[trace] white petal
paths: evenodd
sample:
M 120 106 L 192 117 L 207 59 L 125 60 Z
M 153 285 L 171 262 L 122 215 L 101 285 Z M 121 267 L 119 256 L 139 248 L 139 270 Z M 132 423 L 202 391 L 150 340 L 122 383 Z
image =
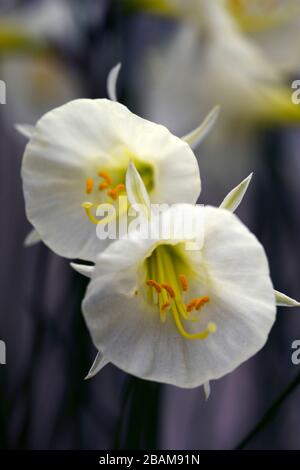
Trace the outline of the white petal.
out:
M 97 177 L 98 169 L 124 164 L 124 178 L 129 161 L 135 156 L 139 161 L 151 166 L 154 170 L 154 186 L 150 194 L 151 203 L 175 203 L 179 202 L 194 203 L 198 197 L 201 185 L 197 160 L 188 145 L 173 135 L 164 127 L 145 120 L 135 115 L 122 105 L 108 100 L 89 100 L 81 99 L 70 102 L 48 113 L 37 123 L 34 135 L 27 145 L 23 159 L 22 174 L 27 217 L 40 234 L 43 241 L 55 252 L 66 257 L 93 261 L 98 253 L 109 244 L 109 240 L 99 240 L 96 235 L 96 226 L 90 223 L 85 214 L 81 204 L 87 200 L 85 192 L 85 183 L 87 177 Z
M 93 377 L 106 365 L 108 364 L 108 361 L 105 360 L 101 351 L 100 350 L 97 354 L 95 359 L 90 370 L 85 378 L 85 380 L 91 379 Z
M 150 200 L 145 186 L 141 177 L 132 161 L 130 161 L 128 167 L 126 174 L 126 191 L 128 199 L 131 205 L 140 205 L 144 207 L 147 218 L 150 212 Z
M 27 247 L 33 246 L 35 244 L 41 241 L 41 238 L 38 232 L 34 229 L 32 229 L 26 237 L 24 241 L 24 246 Z
M 18 132 L 25 137 L 29 139 L 31 139 L 33 135 L 35 130 L 35 126 L 23 124 L 16 124 L 15 127 Z
M 215 124 L 218 118 L 220 111 L 220 106 L 215 106 L 210 112 L 201 124 L 201 125 L 188 134 L 181 138 L 190 145 L 192 149 L 196 149 L 202 142 L 204 140 Z
M 203 386 L 204 388 L 205 399 L 208 400 L 209 397 L 211 392 L 210 382 L 209 381 L 205 383 L 204 384 Z
M 121 68 L 121 63 L 119 63 L 111 69 L 108 76 L 107 81 L 107 93 L 110 100 L 114 101 L 118 101 L 117 96 L 117 89 L 116 91 L 117 83 L 118 79 Z
M 75 263 L 70 263 L 71 267 L 76 271 L 81 274 L 89 278 L 93 277 L 92 276 L 92 274 L 95 268 L 94 266 L 87 265 Z
M 251 173 L 248 177 L 244 179 L 241 183 L 228 193 L 228 194 L 223 201 L 220 206 L 220 208 L 226 209 L 232 212 L 234 212 L 240 204 L 242 201 L 247 190 L 253 175 L 253 173 Z
M 300 307 L 300 303 L 294 299 L 291 298 L 284 294 L 280 292 L 275 290 L 275 295 L 276 303 L 278 306 L 291 307 Z
M 170 314 L 164 324 L 159 321 L 159 315 L 155 306 L 150 307 L 139 294 L 135 296 L 134 289 L 138 282 L 137 266 L 142 262 L 147 242 L 130 239 L 117 241 L 98 257 L 96 268 L 83 303 L 83 310 L 86 321 L 96 347 L 102 350 L 107 360 L 125 371 L 142 378 L 171 384 L 186 388 L 196 387 L 227 374 L 258 351 L 265 343 L 274 320 L 276 310 L 273 288 L 269 275 L 268 265 L 263 248 L 243 224 L 228 210 L 205 207 L 205 237 L 201 255 L 203 259 L 199 273 L 200 279 L 197 288 L 198 295 L 208 295 L 211 300 L 203 310 L 197 323 L 192 323 L 187 327 L 191 332 L 202 331 L 210 320 L 217 324 L 217 332 L 204 341 L 188 341 L 179 334 Z
M 130 136 L 130 148 L 132 153 L 137 156 L 143 161 L 153 162 L 155 172 L 155 183 L 154 187 L 149 194 L 151 203 L 161 204 L 188 203 L 195 203 L 199 196 L 201 189 L 201 185 L 199 169 L 196 157 L 188 144 L 171 134 L 166 127 L 151 122 L 140 118 L 132 113 L 132 133 Z

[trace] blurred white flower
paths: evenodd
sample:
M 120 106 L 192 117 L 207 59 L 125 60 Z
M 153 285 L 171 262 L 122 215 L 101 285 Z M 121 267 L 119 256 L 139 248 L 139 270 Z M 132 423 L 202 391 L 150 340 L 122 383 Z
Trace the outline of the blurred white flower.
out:
M 70 6 L 66 0 L 42 0 L 38 2 L 28 2 L 22 6 L 16 6 L 10 11 L 1 13 L 0 26 L 1 24 L 0 41 L 0 46 L 5 45 L 4 40 L 6 40 L 6 45 L 9 46 L 11 40 L 21 38 L 30 40 L 34 39 L 44 41 L 51 41 L 72 43 L 77 41 L 78 37 L 78 33 Z
M 109 241 L 97 239 L 95 227 L 100 221 L 94 214 L 103 204 L 110 203 L 115 205 L 120 218 L 127 217 L 127 209 L 119 206 L 119 195 L 125 195 L 125 176 L 129 160 L 133 161 L 145 184 L 152 203 L 195 203 L 201 190 L 200 176 L 197 161 L 190 147 L 203 139 L 219 114 L 217 109 L 212 111 L 202 125 L 182 139 L 175 137 L 164 127 L 145 120 L 133 114 L 124 106 L 111 100 L 102 99 L 94 100 L 81 99 L 73 101 L 48 113 L 40 119 L 34 128 L 19 126 L 19 130 L 30 137 L 23 159 L 22 174 L 27 216 L 41 238 L 49 247 L 62 256 L 93 260 L 97 254 Z M 115 86 L 118 70 L 114 69 L 109 76 L 108 88 L 111 98 L 116 99 Z M 30 234 L 26 241 L 29 245 L 38 239 L 38 234 Z
M 190 237 L 198 248 L 191 251 L 186 250 L 186 238 L 178 240 L 176 231 L 168 240 L 145 240 L 137 232 L 130 233 L 127 238 L 116 241 L 97 257 L 95 268 L 72 264 L 74 268 L 91 279 L 83 304 L 83 312 L 94 343 L 99 352 L 88 376 L 92 378 L 108 361 L 127 372 L 142 378 L 188 388 L 205 385 L 206 394 L 209 394 L 209 381 L 226 375 L 258 351 L 266 341 L 276 316 L 276 298 L 281 297 L 281 305 L 300 306 L 297 302 L 279 293 L 275 295 L 270 278 L 268 264 L 264 250 L 258 241 L 231 211 L 240 202 L 251 177 L 237 186 L 223 202 L 223 206 L 231 209 L 208 207 L 202 208 L 204 237 Z M 160 223 L 174 227 L 178 218 L 187 213 L 191 219 L 199 217 L 199 212 L 195 206 L 183 204 L 175 206 L 161 215 Z M 141 194 L 146 188 L 140 188 Z
M 7 84 L 7 105 L 5 109 L 5 118 L 12 122 L 23 121 L 34 123 L 40 116 L 54 107 L 80 96 L 80 83 L 70 65 L 57 54 L 56 45 L 67 50 L 79 48 L 79 36 L 70 7 L 65 0 L 43 0 L 39 2 L 29 2 L 25 5 L 13 8 L 8 12 L 0 14 L 0 39 L 1 77 Z
M 299 71 L 300 66 L 300 61 L 299 57 L 300 53 L 300 5 L 298 0 L 225 0 L 225 6 L 242 29 L 263 51 L 267 59 L 284 71 L 289 72 Z
M 299 109 L 291 103 L 291 89 L 285 85 L 284 77 L 257 45 L 240 31 L 236 22 L 226 9 L 223 1 L 200 0 L 196 1 L 168 0 L 177 7 L 183 16 L 190 19 L 192 26 L 186 26 L 176 34 L 162 51 L 153 51 L 149 69 L 154 71 L 151 75 L 152 85 L 146 98 L 146 108 L 154 120 L 169 115 L 169 119 L 176 119 L 173 108 L 184 104 L 184 100 L 191 114 L 196 114 L 210 107 L 212 102 L 221 104 L 224 119 L 242 120 L 251 124 L 259 122 L 266 123 L 279 123 L 299 121 L 300 117 Z M 179 86 L 185 82 L 185 95 L 179 93 Z M 176 100 L 176 96 L 182 97 Z
M 300 45 L 299 41 L 300 7 L 298 0 L 214 0 L 209 3 L 218 4 L 228 13 L 235 24 L 240 30 L 260 47 L 265 55 L 271 62 L 282 70 L 289 72 L 299 70 L 300 63 L 299 61 Z M 199 29 L 203 28 L 205 20 L 203 21 L 205 14 L 203 10 L 202 0 L 123 0 L 125 6 L 132 10 L 143 10 L 180 19 L 184 18 L 194 23 Z

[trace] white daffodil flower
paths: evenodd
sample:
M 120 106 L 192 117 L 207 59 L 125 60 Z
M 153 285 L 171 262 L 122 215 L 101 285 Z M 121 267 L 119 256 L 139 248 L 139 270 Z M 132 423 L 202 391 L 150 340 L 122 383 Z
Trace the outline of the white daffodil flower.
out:
M 224 0 L 224 5 L 246 35 L 247 34 L 257 44 L 272 63 L 284 71 L 291 72 L 299 70 L 300 63 L 299 61 L 300 45 L 299 41 L 300 9 L 300 5 L 298 0 L 279 0 L 275 1 L 269 0 Z
M 299 57 L 300 49 L 299 40 L 300 6 L 298 0 L 215 0 L 209 3 L 219 4 L 245 36 L 255 42 L 271 63 L 281 70 L 287 72 L 294 72 L 299 70 Z M 129 10 L 142 10 L 168 16 L 172 16 L 178 20 L 184 18 L 193 21 L 201 30 L 204 25 L 204 18 L 202 0 L 122 0 Z
M 221 104 L 223 114 L 227 121 L 234 120 L 240 124 L 240 120 L 245 124 L 299 122 L 300 118 L 299 108 L 291 102 L 291 90 L 287 78 L 258 45 L 241 30 L 235 18 L 231 14 L 224 1 L 198 0 L 167 0 L 168 4 L 173 7 L 178 16 L 186 20 L 185 26 L 172 36 L 169 42 L 160 49 L 153 49 L 143 65 L 145 77 L 150 73 L 152 86 L 145 95 L 145 110 L 152 120 L 161 119 L 177 131 L 183 123 L 176 122 L 175 104 L 182 109 L 189 108 L 189 115 L 194 117 L 210 106 L 212 101 Z M 188 91 L 183 95 L 180 91 L 180 83 L 185 83 Z
M 109 74 L 108 89 L 111 100 L 103 99 L 81 99 L 72 101 L 44 115 L 33 129 L 27 126 L 19 126 L 19 130 L 24 134 L 31 136 L 25 150 L 22 168 L 22 175 L 27 216 L 42 240 L 55 252 L 66 257 L 93 260 L 97 253 L 109 242 L 97 239 L 95 225 L 104 221 L 97 218 L 95 214 L 100 213 L 103 206 L 109 204 L 114 205 L 118 213 L 118 218 L 127 217 L 126 207 L 119 205 L 119 195 L 126 196 L 125 185 L 125 176 L 129 160 L 133 161 L 148 191 L 151 203 L 195 203 L 201 190 L 200 176 L 197 161 L 190 147 L 203 139 L 217 118 L 218 111 L 216 107 L 202 125 L 183 139 L 174 136 L 165 127 L 140 118 L 116 101 L 116 82 L 119 65 Z M 38 234 L 29 236 L 29 243 L 37 239 Z
M 231 211 L 233 200 L 241 201 L 241 184 L 231 192 L 229 210 L 223 208 L 203 207 L 203 234 L 186 233 L 185 238 L 179 238 L 175 228 L 177 220 L 188 214 L 189 221 L 199 218 L 199 207 L 185 204 L 179 204 L 162 213 L 159 218 L 152 219 L 152 223 L 172 228 L 170 237 L 161 239 L 144 238 L 137 232 L 130 232 L 126 238 L 114 242 L 98 256 L 95 268 L 72 265 L 91 279 L 83 304 L 83 312 L 94 343 L 99 352 L 87 378 L 93 377 L 108 361 L 127 372 L 142 378 L 189 388 L 205 384 L 205 393 L 209 396 L 209 380 L 220 378 L 233 370 L 263 347 L 276 317 L 276 299 L 279 295 L 283 302 L 285 295 L 274 292 L 264 249 L 255 237 Z M 131 191 L 131 194 L 144 194 L 141 180 L 131 175 L 127 182 L 141 185 L 139 191 Z M 192 239 L 196 248 L 191 251 L 186 249 L 186 242 Z M 287 298 L 295 306 L 300 304 Z M 132 164 L 128 171 L 133 172 Z

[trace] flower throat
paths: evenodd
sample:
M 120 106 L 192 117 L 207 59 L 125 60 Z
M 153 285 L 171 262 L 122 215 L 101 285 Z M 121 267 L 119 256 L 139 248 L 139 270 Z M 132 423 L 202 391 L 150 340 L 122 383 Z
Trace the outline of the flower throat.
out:
M 159 245 L 145 261 L 146 275 L 147 301 L 156 306 L 159 312 L 161 322 L 165 322 L 168 314 L 171 313 L 179 333 L 185 338 L 191 340 L 199 339 L 203 340 L 216 331 L 216 326 L 214 322 L 209 322 L 206 328 L 202 331 L 195 333 L 187 332 L 182 322 L 197 322 L 199 319 L 197 314 L 210 300 L 208 296 L 202 296 L 194 298 L 190 298 L 189 291 L 189 278 L 193 273 L 188 268 L 186 263 L 178 251 L 178 246 L 166 245 Z

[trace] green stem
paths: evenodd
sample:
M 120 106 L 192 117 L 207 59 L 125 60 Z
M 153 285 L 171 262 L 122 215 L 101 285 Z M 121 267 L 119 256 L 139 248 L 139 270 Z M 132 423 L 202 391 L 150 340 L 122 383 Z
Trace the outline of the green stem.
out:
M 296 389 L 300 383 L 300 373 L 296 377 L 288 386 L 279 396 L 273 403 L 269 409 L 266 412 L 261 419 L 255 426 L 242 440 L 238 445 L 235 450 L 240 450 L 245 448 L 254 437 L 273 421 L 276 416 L 278 412 L 280 407 L 284 402 Z

